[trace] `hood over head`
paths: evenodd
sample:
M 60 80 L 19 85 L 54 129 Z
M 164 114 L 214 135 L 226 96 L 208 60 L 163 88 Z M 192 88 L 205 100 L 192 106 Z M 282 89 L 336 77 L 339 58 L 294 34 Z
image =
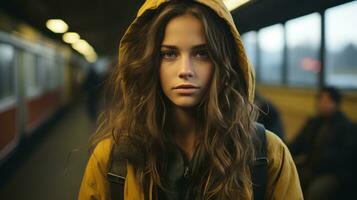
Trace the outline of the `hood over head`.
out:
M 250 102 L 253 102 L 254 98 L 255 84 L 254 71 L 248 59 L 239 33 L 235 25 L 232 17 L 230 13 L 224 4 L 222 0 L 191 0 L 198 3 L 199 3 L 208 7 L 213 10 L 216 14 L 224 20 L 230 28 L 236 44 L 238 52 L 239 64 L 240 68 L 242 69 L 248 90 L 247 92 Z M 121 40 L 119 47 L 119 63 L 120 61 L 121 52 L 127 47 L 123 42 L 128 34 L 131 30 L 132 25 L 136 23 L 138 18 L 148 11 L 157 9 L 160 5 L 170 0 L 146 0 L 139 10 L 135 19 L 129 27 Z

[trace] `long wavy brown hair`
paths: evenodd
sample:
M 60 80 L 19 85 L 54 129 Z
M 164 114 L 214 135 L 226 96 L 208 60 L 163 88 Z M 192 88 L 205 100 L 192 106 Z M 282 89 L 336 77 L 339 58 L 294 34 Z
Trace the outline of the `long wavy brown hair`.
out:
M 159 75 L 160 59 L 160 48 L 164 35 L 166 25 L 172 19 L 180 15 L 190 14 L 198 18 L 202 22 L 208 44 L 210 58 L 214 66 L 214 71 L 210 86 L 207 92 L 195 109 L 197 114 L 199 130 L 203 133 L 197 148 L 200 149 L 199 164 L 199 174 L 193 172 L 192 179 L 194 184 L 195 198 L 204 199 L 251 199 L 253 194 L 250 170 L 254 160 L 254 150 L 253 141 L 255 130 L 256 111 L 254 106 L 248 99 L 248 90 L 243 73 L 238 63 L 238 51 L 229 27 L 216 13 L 206 6 L 189 1 L 171 1 L 161 5 L 158 9 L 147 11 L 132 24 L 121 42 L 120 57 L 119 64 L 109 82 L 111 86 L 109 92 L 114 94 L 111 103 L 101 117 L 101 123 L 96 133 L 92 138 L 93 147 L 103 138 L 112 137 L 116 143 L 120 143 L 122 138 L 127 138 L 132 145 L 134 154 L 139 154 L 140 160 L 133 161 L 139 181 L 146 192 L 148 185 L 146 180 L 152 180 L 157 187 L 165 190 L 165 175 L 170 145 L 172 140 L 170 133 L 171 123 L 169 119 L 170 112 L 169 101 L 165 96 L 160 86 Z

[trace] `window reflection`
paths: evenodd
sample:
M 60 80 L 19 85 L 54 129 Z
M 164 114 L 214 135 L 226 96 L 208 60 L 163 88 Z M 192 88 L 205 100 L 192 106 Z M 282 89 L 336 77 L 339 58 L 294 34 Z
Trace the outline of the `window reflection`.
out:
M 38 59 L 34 54 L 26 52 L 23 52 L 23 60 L 26 76 L 25 75 L 26 83 L 26 93 L 28 97 L 30 97 L 38 95 L 40 92 L 41 87 L 40 74 L 39 75 L 40 69 L 38 63 Z
M 300 85 L 317 86 L 317 75 L 320 71 L 321 66 L 321 62 L 319 60 L 319 52 L 321 37 L 321 18 L 318 13 L 314 13 L 308 15 L 291 20 L 286 23 L 287 53 L 287 59 L 288 75 L 287 80 L 290 85 Z
M 255 31 L 251 31 L 242 35 L 242 38 L 247 55 L 250 61 L 254 68 L 258 67 L 257 66 L 257 35 Z
M 357 19 L 357 2 L 353 0 L 353 2 L 345 4 L 326 10 L 326 58 L 326 80 L 327 84 L 334 85 L 346 88 L 357 88 L 357 31 L 356 27 Z
M 284 39 L 283 36 L 283 27 L 280 23 L 272 26 L 261 29 L 258 34 L 258 38 L 260 57 L 260 73 L 261 81 L 265 83 L 279 84 L 282 80 L 282 72 L 283 50 Z
M 14 95 L 14 75 L 15 77 L 14 70 L 13 62 L 14 60 L 14 48 L 8 44 L 4 44 L 0 43 L 0 100 L 4 98 L 9 97 Z

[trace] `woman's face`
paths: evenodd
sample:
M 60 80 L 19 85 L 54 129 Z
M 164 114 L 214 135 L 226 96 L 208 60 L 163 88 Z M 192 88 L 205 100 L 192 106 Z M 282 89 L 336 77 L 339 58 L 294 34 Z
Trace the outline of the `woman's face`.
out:
M 163 91 L 167 98 L 175 105 L 179 107 L 191 107 L 195 106 L 199 103 L 209 86 L 213 71 L 213 65 L 209 57 L 208 48 L 203 26 L 200 20 L 193 16 L 188 14 L 187 14 L 173 18 L 173 19 L 167 24 L 161 48 L 160 83 Z

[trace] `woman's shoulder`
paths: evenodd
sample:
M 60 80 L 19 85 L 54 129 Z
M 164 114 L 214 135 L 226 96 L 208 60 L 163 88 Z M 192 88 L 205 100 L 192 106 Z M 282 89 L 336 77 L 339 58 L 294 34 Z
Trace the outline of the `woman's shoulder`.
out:
M 282 165 L 284 161 L 288 161 L 290 162 L 290 160 L 285 160 L 286 158 L 290 158 L 291 156 L 287 146 L 285 144 L 277 135 L 272 132 L 268 130 L 266 130 L 267 146 L 267 151 L 268 163 L 269 167 L 278 167 Z M 295 163 L 288 163 L 290 164 L 294 164 Z
M 94 153 L 98 154 L 107 153 L 109 151 L 110 151 L 114 141 L 113 140 L 112 138 L 105 138 L 103 139 L 99 142 L 98 143 L 95 148 L 93 152 Z
M 287 148 L 283 141 L 274 133 L 268 130 L 266 130 L 267 146 L 267 152 L 269 157 L 273 155 L 273 154 L 278 153 L 282 151 L 287 150 Z M 270 153 L 270 156 L 269 155 Z
M 106 138 L 104 139 L 103 139 L 97 144 L 92 153 L 92 157 L 97 161 L 97 163 L 104 167 L 105 165 L 106 167 L 109 160 L 112 147 L 112 146 L 114 142 L 112 138 Z
M 266 132 L 267 142 L 267 150 L 268 164 L 267 168 L 268 174 L 267 192 L 266 194 L 268 198 L 266 199 L 303 199 L 299 179 L 298 174 L 293 160 L 289 151 L 287 147 L 281 139 L 271 131 L 267 130 Z
M 82 181 L 78 199 L 80 200 L 89 199 L 109 199 L 109 186 L 107 180 L 108 163 L 109 161 L 111 150 L 114 141 L 110 138 L 106 138 L 108 139 L 103 139 L 97 144 L 92 153 L 89 159 Z

